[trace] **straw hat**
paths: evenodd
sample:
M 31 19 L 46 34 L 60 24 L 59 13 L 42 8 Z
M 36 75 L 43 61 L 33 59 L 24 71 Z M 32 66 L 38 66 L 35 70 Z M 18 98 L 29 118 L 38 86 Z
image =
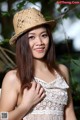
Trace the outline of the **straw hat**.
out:
M 52 27 L 55 25 L 55 21 L 54 20 L 46 21 L 44 17 L 41 13 L 41 12 L 34 8 L 27 8 L 29 9 L 25 9 L 20 11 L 15 14 L 13 20 L 13 24 L 15 32 L 15 35 L 11 38 L 9 42 L 10 44 L 14 44 L 16 40 L 20 35 L 29 30 L 40 25 L 48 24 L 49 25 Z

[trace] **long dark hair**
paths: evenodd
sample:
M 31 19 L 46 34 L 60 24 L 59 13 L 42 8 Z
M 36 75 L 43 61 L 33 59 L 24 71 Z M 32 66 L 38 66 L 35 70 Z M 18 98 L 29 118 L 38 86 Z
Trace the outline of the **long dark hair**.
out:
M 16 56 L 17 72 L 21 82 L 21 90 L 24 91 L 22 90 L 26 87 L 30 88 L 31 84 L 30 84 L 31 82 L 34 78 L 35 69 L 34 68 L 34 62 L 31 50 L 29 46 L 28 34 L 27 32 L 23 34 L 17 39 L 16 44 Z M 43 27 L 45 27 L 49 36 L 49 47 L 47 53 L 44 58 L 44 60 L 49 70 L 49 71 L 53 73 L 54 72 L 53 69 L 57 70 L 61 75 L 61 71 L 59 69 L 58 65 L 56 64 L 55 51 L 55 47 L 52 36 L 51 30 L 49 26 L 47 25 L 43 25 Z

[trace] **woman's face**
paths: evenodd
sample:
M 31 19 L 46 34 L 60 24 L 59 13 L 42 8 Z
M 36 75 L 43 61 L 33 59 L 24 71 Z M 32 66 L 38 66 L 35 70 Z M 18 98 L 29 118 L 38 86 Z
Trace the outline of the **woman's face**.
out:
M 44 57 L 48 49 L 49 43 L 49 37 L 47 31 L 45 27 L 40 27 L 35 29 L 34 29 L 29 32 L 28 34 L 29 44 L 34 58 L 40 59 Z

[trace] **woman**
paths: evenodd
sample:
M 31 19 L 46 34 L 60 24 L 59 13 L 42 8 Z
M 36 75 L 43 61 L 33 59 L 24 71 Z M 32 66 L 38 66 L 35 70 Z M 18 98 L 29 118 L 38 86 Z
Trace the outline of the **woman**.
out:
M 0 112 L 8 112 L 8 120 L 22 120 L 20 119 L 27 120 L 76 120 L 75 114 L 74 113 L 72 100 L 70 92 L 69 84 L 68 71 L 66 67 L 66 66 L 60 64 L 60 65 L 57 64 L 55 58 L 55 49 L 51 33 L 51 28 L 55 26 L 55 22 L 54 20 L 46 21 L 41 13 L 37 10 L 33 8 L 28 8 L 30 9 L 23 10 L 17 13 L 14 17 L 13 23 L 14 23 L 15 34 L 10 40 L 10 44 L 15 44 L 16 46 L 16 58 L 17 68 L 14 70 L 9 71 L 5 76 L 3 82 L 2 87 Z

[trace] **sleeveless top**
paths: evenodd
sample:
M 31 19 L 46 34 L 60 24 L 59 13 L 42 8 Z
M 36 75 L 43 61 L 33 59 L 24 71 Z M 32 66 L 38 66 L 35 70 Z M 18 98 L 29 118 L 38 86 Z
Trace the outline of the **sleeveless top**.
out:
M 23 119 L 24 120 L 64 120 L 64 108 L 66 104 L 67 106 L 68 97 L 67 90 L 69 87 L 65 80 L 56 72 L 56 79 L 52 81 L 49 83 L 46 82 L 41 79 L 40 79 L 36 77 L 34 77 L 34 80 L 42 85 L 45 90 L 46 94 L 46 97 L 33 108 L 32 109 Z

